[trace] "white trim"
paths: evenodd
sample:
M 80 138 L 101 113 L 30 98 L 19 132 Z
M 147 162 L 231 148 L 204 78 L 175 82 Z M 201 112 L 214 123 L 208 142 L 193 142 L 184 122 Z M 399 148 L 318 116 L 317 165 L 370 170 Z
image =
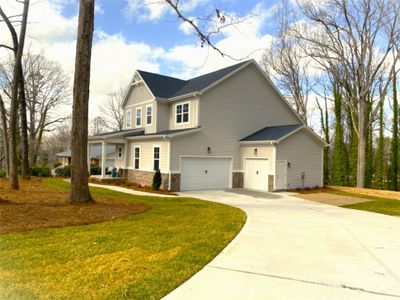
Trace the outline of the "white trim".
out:
M 127 142 L 126 140 L 124 145 L 125 145 L 124 149 L 125 147 L 124 156 L 124 168 L 127 168 L 128 166 L 128 160 L 129 156 L 128 145 L 129 147 L 128 140 Z
M 262 140 L 260 141 L 239 141 L 239 144 L 256 144 L 271 145 L 271 146 L 279 143 L 278 141 L 274 140 L 266 140 L 262 141 Z
M 135 112 L 135 116 L 134 121 L 135 119 L 135 128 L 142 128 L 143 120 L 143 118 L 142 107 L 136 107 Z M 137 125 L 137 113 L 140 109 L 140 125 Z
M 132 140 L 159 139 L 167 139 L 185 135 L 197 132 L 201 130 L 203 128 L 199 127 L 196 127 L 198 128 L 187 128 L 187 130 L 180 132 L 168 134 L 160 135 L 156 134 L 145 136 L 138 135 L 140 136 L 138 136 L 126 137 L 127 140 Z
M 190 106 L 190 101 L 186 101 L 184 102 L 175 103 L 174 106 L 174 112 L 175 122 L 175 126 L 179 126 L 189 124 L 190 122 L 190 110 L 191 104 Z M 183 122 L 183 106 L 184 104 L 188 104 L 188 120 L 187 122 Z M 177 106 L 180 105 L 182 106 L 181 116 L 182 114 L 182 122 L 178 123 L 177 122 Z
M 133 158 L 133 169 L 136 170 L 140 170 L 141 164 L 141 157 L 142 153 L 141 149 L 141 145 L 134 145 Z M 136 169 L 135 166 L 136 155 L 135 157 L 136 148 L 140 149 L 139 150 L 139 168 Z
M 146 105 L 145 114 L 146 123 L 145 124 L 146 128 L 148 126 L 152 126 L 153 122 L 153 106 L 151 103 L 150 105 Z M 150 107 L 151 109 L 151 123 L 147 123 L 147 122 L 148 114 L 147 116 L 148 111 L 146 110 Z
M 153 144 L 152 147 L 153 151 L 152 152 L 152 157 L 153 167 L 153 171 L 157 171 L 155 170 L 154 169 L 154 160 L 155 162 L 154 153 L 155 153 L 154 150 L 155 148 L 159 148 L 159 159 L 158 157 L 159 165 L 159 169 L 161 173 L 161 147 L 162 149 L 161 145 L 157 144 Z

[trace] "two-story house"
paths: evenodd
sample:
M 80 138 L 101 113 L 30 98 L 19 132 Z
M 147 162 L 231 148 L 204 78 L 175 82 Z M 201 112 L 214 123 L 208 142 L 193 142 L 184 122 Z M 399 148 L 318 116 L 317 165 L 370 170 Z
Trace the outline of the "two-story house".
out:
M 200 189 L 245 188 L 268 191 L 289 189 L 293 188 L 322 186 L 323 152 L 325 144 L 312 130 L 307 127 L 255 61 L 251 60 L 188 80 L 184 80 L 137 70 L 134 75 L 127 89 L 124 100 L 125 124 L 122 131 L 89 137 L 89 145 L 101 143 L 104 153 L 107 145 L 112 144 L 116 147 L 115 166 L 124 170 L 124 175 L 131 181 L 150 186 L 155 170 L 159 168 L 162 174 L 164 188 L 174 191 Z

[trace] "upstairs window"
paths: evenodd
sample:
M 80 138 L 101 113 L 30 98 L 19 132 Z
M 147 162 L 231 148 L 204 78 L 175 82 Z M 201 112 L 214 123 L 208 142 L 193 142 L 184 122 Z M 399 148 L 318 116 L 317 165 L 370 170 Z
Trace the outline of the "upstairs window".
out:
M 153 150 L 153 156 L 154 160 L 153 164 L 153 168 L 155 171 L 159 170 L 160 154 L 160 147 L 154 147 Z
M 151 125 L 152 123 L 152 106 L 150 105 L 146 107 L 146 123 L 147 125 Z
M 131 128 L 132 126 L 132 111 L 130 110 L 129 109 L 126 113 L 126 128 Z
M 135 147 L 134 150 L 134 169 L 139 169 L 140 165 L 140 147 Z
M 137 108 L 136 111 L 136 127 L 141 127 L 142 123 L 142 110 L 141 108 Z
M 180 104 L 176 105 L 176 122 L 177 124 L 188 123 L 189 121 L 189 103 L 182 103 L 184 104 Z

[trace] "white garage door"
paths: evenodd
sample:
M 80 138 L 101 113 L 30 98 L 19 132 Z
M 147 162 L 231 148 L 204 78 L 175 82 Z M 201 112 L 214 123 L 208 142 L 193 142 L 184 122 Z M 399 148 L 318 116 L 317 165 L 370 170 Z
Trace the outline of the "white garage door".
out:
M 208 157 L 206 158 L 182 157 L 181 162 L 181 190 L 212 189 L 230 188 L 230 172 L 231 158 L 216 158 Z
M 268 189 L 268 171 L 269 163 L 267 159 L 260 159 L 247 158 L 245 161 L 244 187 L 250 189 L 262 190 L 267 191 Z

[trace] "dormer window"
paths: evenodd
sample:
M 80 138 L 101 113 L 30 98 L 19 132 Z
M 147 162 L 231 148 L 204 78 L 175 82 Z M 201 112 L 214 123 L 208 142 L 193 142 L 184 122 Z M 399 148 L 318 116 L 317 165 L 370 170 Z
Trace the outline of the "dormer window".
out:
M 152 123 L 152 105 L 148 105 L 147 107 L 146 105 L 146 125 L 151 125 Z
M 177 104 L 176 107 L 176 123 L 179 124 L 188 123 L 189 121 L 189 103 L 184 103 L 180 104 Z
M 126 128 L 131 128 L 132 126 L 132 111 L 130 110 L 129 109 L 126 113 Z
M 141 127 L 142 125 L 142 109 L 140 108 L 136 108 L 136 123 L 135 121 L 136 127 Z

